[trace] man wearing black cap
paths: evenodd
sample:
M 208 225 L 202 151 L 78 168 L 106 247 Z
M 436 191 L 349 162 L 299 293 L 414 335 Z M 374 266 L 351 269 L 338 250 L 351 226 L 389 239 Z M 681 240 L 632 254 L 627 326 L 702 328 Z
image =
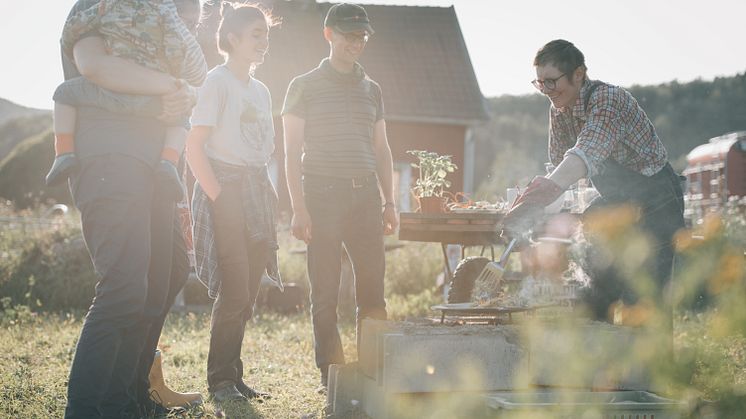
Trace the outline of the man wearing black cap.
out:
M 363 318 L 386 319 L 383 285 L 385 267 L 383 235 L 392 234 L 399 225 L 394 198 L 392 158 L 386 135 L 382 98 L 380 86 L 368 77 L 357 61 L 374 30 L 363 7 L 353 4 L 342 3 L 331 6 L 326 16 L 323 33 L 330 46 L 330 54 L 317 68 L 295 78 L 289 85 L 282 113 L 284 126 L 286 155 L 286 174 L 293 212 L 292 231 L 295 237 L 307 243 L 316 362 L 321 371 L 322 386 L 326 386 L 328 365 L 345 363 L 337 323 L 337 307 L 343 245 L 352 262 L 355 277 L 358 329 Z

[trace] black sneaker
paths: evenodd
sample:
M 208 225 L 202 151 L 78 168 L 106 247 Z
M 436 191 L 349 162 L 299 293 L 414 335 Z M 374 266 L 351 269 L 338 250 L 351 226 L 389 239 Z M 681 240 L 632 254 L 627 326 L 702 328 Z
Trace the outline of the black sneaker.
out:
M 168 416 L 178 415 L 182 415 L 186 413 L 186 409 L 181 407 L 167 408 L 149 398 L 147 400 L 141 401 L 139 406 L 140 412 L 141 417 L 146 418 L 164 418 Z
M 69 176 L 76 172 L 79 167 L 78 159 L 74 153 L 65 153 L 55 157 L 53 164 L 45 178 L 46 186 L 54 186 L 67 180 Z
M 246 397 L 241 393 L 237 389 L 235 385 L 231 384 L 220 388 L 211 393 L 212 400 L 218 404 L 236 402 L 243 402 L 247 401 Z
M 329 365 L 320 367 L 321 376 L 320 381 L 320 385 L 316 390 L 317 393 L 321 395 L 326 395 L 328 391 L 328 366 Z
M 259 403 L 263 403 L 265 399 L 268 400 L 272 398 L 271 394 L 259 391 L 256 390 L 250 387 L 241 380 L 234 386 L 245 398 L 249 400 L 253 400 Z

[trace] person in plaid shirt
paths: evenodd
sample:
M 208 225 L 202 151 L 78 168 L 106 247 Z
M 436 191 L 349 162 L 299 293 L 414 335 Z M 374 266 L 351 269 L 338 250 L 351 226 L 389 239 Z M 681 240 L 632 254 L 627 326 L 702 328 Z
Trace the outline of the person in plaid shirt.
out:
M 600 195 L 586 210 L 585 215 L 600 214 L 601 209 L 630 204 L 640 209 L 637 225 L 650 236 L 649 272 L 655 283 L 655 297 L 659 302 L 672 273 L 673 255 L 672 239 L 675 232 L 684 226 L 683 213 L 683 194 L 679 177 L 673 170 L 667 160 L 667 153 L 650 120 L 632 95 L 622 88 L 588 78 L 582 52 L 567 40 L 554 40 L 542 47 L 537 53 L 534 62 L 537 78 L 531 83 L 550 99 L 549 158 L 556 167 L 547 177 L 536 177 L 518 198 L 504 220 L 505 232 L 514 236 L 528 230 L 536 218 L 535 214 L 560 197 L 564 190 L 582 178 L 589 178 Z M 633 304 L 639 297 L 609 263 L 598 263 L 605 266 L 591 266 L 589 274 L 596 285 L 605 291 L 595 293 L 588 303 L 597 318 L 606 318 L 610 305 L 621 299 L 626 304 Z

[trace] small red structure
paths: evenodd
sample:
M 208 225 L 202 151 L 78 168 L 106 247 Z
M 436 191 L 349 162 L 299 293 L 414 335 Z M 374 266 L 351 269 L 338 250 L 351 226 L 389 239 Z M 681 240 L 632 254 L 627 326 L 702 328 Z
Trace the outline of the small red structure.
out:
M 713 138 L 707 143 L 694 148 L 687 156 L 687 167 L 683 174 L 687 177 L 687 214 L 694 222 L 708 212 L 720 210 L 732 197 L 746 197 L 746 131 L 739 131 Z

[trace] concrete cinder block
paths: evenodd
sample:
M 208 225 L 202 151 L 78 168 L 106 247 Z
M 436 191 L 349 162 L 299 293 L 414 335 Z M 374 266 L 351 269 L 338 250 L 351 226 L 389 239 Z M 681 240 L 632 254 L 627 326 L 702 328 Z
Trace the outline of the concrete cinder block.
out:
M 662 343 L 660 334 L 643 329 L 617 326 L 598 322 L 591 322 L 586 324 L 563 325 L 552 327 L 542 327 L 528 332 L 530 381 L 533 385 L 554 387 L 619 390 L 654 390 L 651 381 L 650 371 L 660 360 L 658 348 Z
M 403 327 L 400 332 L 383 334 L 383 361 L 378 383 L 389 393 L 411 393 L 434 392 L 514 390 L 519 388 L 520 376 L 528 373 L 527 350 L 520 342 L 517 331 L 511 327 L 496 326 L 431 327 Z
M 364 319 L 361 326 L 360 347 L 358 351 L 360 370 L 363 374 L 373 379 L 377 379 L 380 365 L 382 361 L 382 336 L 386 333 L 399 330 L 401 323 L 392 321 L 371 319 Z
M 332 416 L 341 418 L 350 416 L 355 410 L 360 408 L 360 400 L 362 396 L 359 367 L 358 363 L 352 363 L 343 365 L 339 364 L 330 365 L 329 374 L 329 383 L 327 395 L 327 404 L 331 409 Z
M 366 415 L 374 419 L 388 419 L 395 416 L 391 412 L 391 407 L 387 402 L 387 395 L 383 388 L 379 386 L 376 380 L 366 375 L 361 373 L 359 378 L 360 386 L 362 392 L 361 399 L 363 409 Z
M 416 393 L 395 393 L 389 392 L 374 380 L 360 373 L 360 381 L 363 394 L 361 399 L 362 409 L 366 415 L 373 419 L 402 419 L 425 418 L 474 419 L 494 418 L 494 414 L 488 411 L 484 396 L 489 393 L 473 392 Z

